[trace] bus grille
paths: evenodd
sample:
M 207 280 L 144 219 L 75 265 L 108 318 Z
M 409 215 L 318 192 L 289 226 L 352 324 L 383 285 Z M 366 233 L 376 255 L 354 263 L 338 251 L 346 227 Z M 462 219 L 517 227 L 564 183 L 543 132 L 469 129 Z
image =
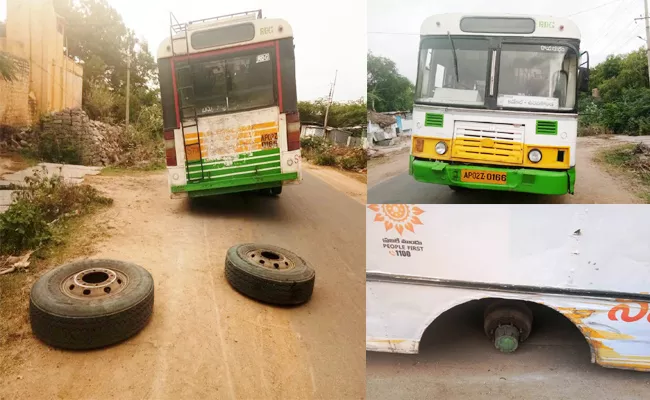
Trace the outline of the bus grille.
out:
M 503 124 L 476 122 L 456 121 L 454 128 L 454 139 L 452 145 L 452 159 L 459 159 L 472 161 L 495 162 L 511 164 L 521 164 L 523 161 L 523 140 L 525 129 L 524 125 Z

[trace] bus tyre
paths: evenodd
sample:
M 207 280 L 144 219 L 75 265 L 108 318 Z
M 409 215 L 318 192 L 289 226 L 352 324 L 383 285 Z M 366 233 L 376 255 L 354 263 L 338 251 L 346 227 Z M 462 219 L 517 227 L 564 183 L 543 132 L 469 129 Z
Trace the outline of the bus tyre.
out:
M 136 334 L 147 324 L 152 314 L 154 299 L 154 286 L 153 279 L 149 272 L 137 265 L 123 261 L 97 259 L 74 262 L 60 266 L 46 273 L 33 285 L 30 295 L 30 319 L 32 330 L 36 337 L 47 344 L 58 348 L 79 350 L 103 347 L 120 342 Z
M 518 348 L 519 344 L 527 339 L 531 331 L 533 316 L 532 312 L 524 302 L 500 300 L 491 304 L 485 309 L 484 316 L 484 330 L 489 339 L 493 342 L 495 347 L 502 352 L 507 353 L 513 352 Z
M 225 263 L 225 276 L 230 285 L 239 292 L 253 299 L 270 304 L 285 305 L 298 305 L 306 302 L 311 298 L 315 280 L 315 272 L 302 258 L 287 250 L 276 246 L 250 243 L 233 246 L 227 252 Z
M 270 189 L 271 195 L 276 196 L 280 195 L 282 192 L 283 187 L 281 186 L 277 186 Z

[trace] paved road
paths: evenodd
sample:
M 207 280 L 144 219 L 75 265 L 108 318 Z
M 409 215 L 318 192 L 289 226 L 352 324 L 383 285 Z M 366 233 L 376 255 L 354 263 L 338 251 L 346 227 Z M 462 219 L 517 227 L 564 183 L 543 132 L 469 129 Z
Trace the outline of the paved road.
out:
M 49 399 L 363 399 L 365 391 L 365 224 L 362 204 L 306 172 L 302 185 L 287 186 L 279 198 L 250 195 L 232 195 L 205 201 L 191 208 L 186 201 L 168 199 L 166 176 L 162 173 L 148 176 L 92 177 L 86 179 L 115 199 L 114 207 L 95 218 L 94 225 L 105 228 L 105 238 L 89 256 L 116 258 L 136 262 L 150 270 L 155 279 L 156 301 L 152 321 L 140 334 L 124 343 L 105 349 L 89 352 L 70 352 L 51 349 L 33 338 L 28 328 L 0 348 L 4 374 L 0 375 L 0 399 L 44 398 Z M 293 308 L 272 307 L 250 300 L 231 289 L 223 275 L 223 263 L 227 247 L 240 242 L 263 242 L 280 245 L 298 253 L 316 269 L 316 283 L 312 300 L 304 306 Z
M 578 139 L 576 195 L 552 196 L 545 196 L 517 193 L 490 191 L 473 191 L 458 193 L 445 186 L 417 182 L 408 173 L 408 152 L 397 153 L 388 160 L 369 164 L 368 171 L 369 178 L 368 203 L 436 204 L 481 204 L 518 203 L 522 204 L 535 203 L 613 204 L 642 203 L 640 198 L 634 194 L 628 183 L 623 182 L 604 171 L 593 159 L 600 149 L 625 142 L 639 142 L 647 139 L 636 137 L 623 137 L 609 140 L 589 137 Z
M 587 343 L 575 326 L 566 319 L 553 311 L 542 307 L 535 308 L 535 321 L 530 338 L 513 354 L 504 354 L 497 352 L 483 334 L 481 309 L 472 303 L 445 313 L 425 332 L 419 355 L 409 355 L 367 352 L 367 400 L 453 399 L 474 400 L 480 399 L 495 400 L 549 400 L 566 399 L 635 400 L 647 398 L 650 390 L 650 374 L 642 372 L 608 369 L 590 363 L 590 355 Z

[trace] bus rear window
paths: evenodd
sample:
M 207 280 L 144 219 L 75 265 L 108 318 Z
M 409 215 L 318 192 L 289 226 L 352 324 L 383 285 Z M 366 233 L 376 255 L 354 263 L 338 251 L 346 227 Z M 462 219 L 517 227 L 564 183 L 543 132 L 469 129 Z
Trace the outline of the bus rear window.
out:
M 197 116 L 203 116 L 222 113 L 240 111 L 276 105 L 274 63 L 274 51 L 271 47 L 246 52 L 246 55 L 206 57 L 205 59 L 193 60 L 191 66 L 193 77 L 189 76 L 189 69 L 179 69 L 180 86 L 193 86 L 194 90 L 180 96 L 182 106 L 195 106 Z M 183 118 L 193 117 L 192 112 L 186 109 Z

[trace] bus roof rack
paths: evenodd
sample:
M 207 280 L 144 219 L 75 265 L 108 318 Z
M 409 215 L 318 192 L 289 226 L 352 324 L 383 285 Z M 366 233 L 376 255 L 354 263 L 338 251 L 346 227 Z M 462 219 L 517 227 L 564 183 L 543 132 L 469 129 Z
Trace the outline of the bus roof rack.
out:
M 212 22 L 219 22 L 234 19 L 248 20 L 257 19 L 262 19 L 262 9 L 255 10 L 223 15 L 209 18 L 190 21 L 185 23 L 179 23 L 175 16 L 170 11 L 170 22 L 171 28 L 174 33 L 179 33 L 187 31 L 189 26 L 195 24 L 200 24 Z

